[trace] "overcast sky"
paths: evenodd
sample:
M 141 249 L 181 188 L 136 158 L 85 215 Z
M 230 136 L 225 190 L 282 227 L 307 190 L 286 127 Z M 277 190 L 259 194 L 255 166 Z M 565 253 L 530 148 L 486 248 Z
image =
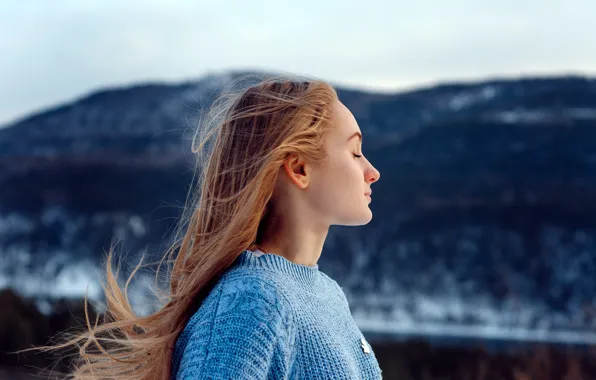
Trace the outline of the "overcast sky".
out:
M 377 1 L 293 0 L 192 1 L 160 0 L 141 1 L 105 0 L 1 0 L 0 8 L 0 125 L 55 104 L 71 101 L 91 91 L 108 86 L 126 85 L 146 81 L 181 81 L 231 69 L 271 69 L 318 77 L 339 85 L 389 91 L 453 80 L 469 80 L 526 75 L 583 74 L 596 76 L 596 23 L 592 20 L 596 14 L 596 0 L 395 0 Z

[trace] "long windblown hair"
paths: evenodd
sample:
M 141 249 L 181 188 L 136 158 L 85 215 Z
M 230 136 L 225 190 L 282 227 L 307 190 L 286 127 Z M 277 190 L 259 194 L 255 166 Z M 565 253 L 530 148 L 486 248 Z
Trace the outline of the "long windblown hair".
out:
M 168 262 L 163 305 L 157 312 L 143 316 L 134 312 L 128 299 L 127 287 L 139 266 L 131 273 L 123 289 L 118 283 L 116 274 L 112 270 L 112 248 L 108 253 L 106 263 L 107 276 L 102 285 L 105 293 L 106 307 L 103 323 L 89 321 L 85 296 L 86 329 L 68 338 L 64 343 L 34 349 L 51 350 L 77 347 L 78 351 L 73 369 L 66 377 L 76 379 L 171 379 L 171 362 L 176 340 L 190 318 L 224 272 L 244 250 L 258 245 L 268 222 L 270 204 L 279 171 L 286 157 L 297 153 L 310 162 L 319 162 L 327 157 L 323 147 L 323 138 L 331 126 L 332 103 L 337 99 L 337 93 L 329 83 L 286 75 L 266 78 L 236 91 L 226 90 L 211 105 L 196 131 L 192 141 L 192 150 L 197 156 L 193 191 L 189 192 L 172 244 L 164 254 L 157 271 L 164 261 Z M 207 152 L 208 143 L 213 136 L 212 148 Z

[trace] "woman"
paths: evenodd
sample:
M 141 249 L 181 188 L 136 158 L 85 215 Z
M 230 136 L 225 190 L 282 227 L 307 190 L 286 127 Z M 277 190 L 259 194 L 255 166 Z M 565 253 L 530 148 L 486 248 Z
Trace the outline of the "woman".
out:
M 357 122 L 329 84 L 316 80 L 306 81 L 287 78 L 265 79 L 213 106 L 210 120 L 215 127 L 207 133 L 216 136 L 210 155 L 205 159 L 197 193 L 186 209 L 184 235 L 169 253 L 175 258 L 171 270 L 167 305 L 147 317 L 135 314 L 111 271 L 111 251 L 108 257 L 106 295 L 109 320 L 59 347 L 82 342 L 80 353 L 82 363 L 73 374 L 73 378 L 171 379 L 376 379 L 382 376 L 376 357 L 352 317 L 345 295 L 336 282 L 320 271 L 318 263 L 330 225 L 362 225 L 371 221 L 371 184 L 381 176 L 362 153 L 362 136 Z M 194 152 L 205 146 L 206 138 Z

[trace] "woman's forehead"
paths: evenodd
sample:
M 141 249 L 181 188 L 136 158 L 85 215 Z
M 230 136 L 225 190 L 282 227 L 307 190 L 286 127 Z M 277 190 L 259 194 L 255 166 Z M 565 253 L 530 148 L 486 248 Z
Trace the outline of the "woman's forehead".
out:
M 333 107 L 333 120 L 335 124 L 334 134 L 337 138 L 341 138 L 345 140 L 352 136 L 354 133 L 359 132 L 361 133 L 360 129 L 354 117 L 347 107 L 340 102 L 341 101 L 336 101 Z

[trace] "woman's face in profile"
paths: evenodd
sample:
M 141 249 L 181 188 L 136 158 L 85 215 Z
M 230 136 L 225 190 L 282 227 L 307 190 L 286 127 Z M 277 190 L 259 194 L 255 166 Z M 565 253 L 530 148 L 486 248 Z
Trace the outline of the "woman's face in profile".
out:
M 332 112 L 333 128 L 326 136 L 325 145 L 328 155 L 327 159 L 313 167 L 309 195 L 316 204 L 317 209 L 324 212 L 331 224 L 342 225 L 360 225 L 368 223 L 373 217 L 369 205 L 373 199 L 365 194 L 371 192 L 371 184 L 380 178 L 380 173 L 365 157 L 362 150 L 362 133 L 354 117 L 347 107 L 338 100 L 335 101 Z

